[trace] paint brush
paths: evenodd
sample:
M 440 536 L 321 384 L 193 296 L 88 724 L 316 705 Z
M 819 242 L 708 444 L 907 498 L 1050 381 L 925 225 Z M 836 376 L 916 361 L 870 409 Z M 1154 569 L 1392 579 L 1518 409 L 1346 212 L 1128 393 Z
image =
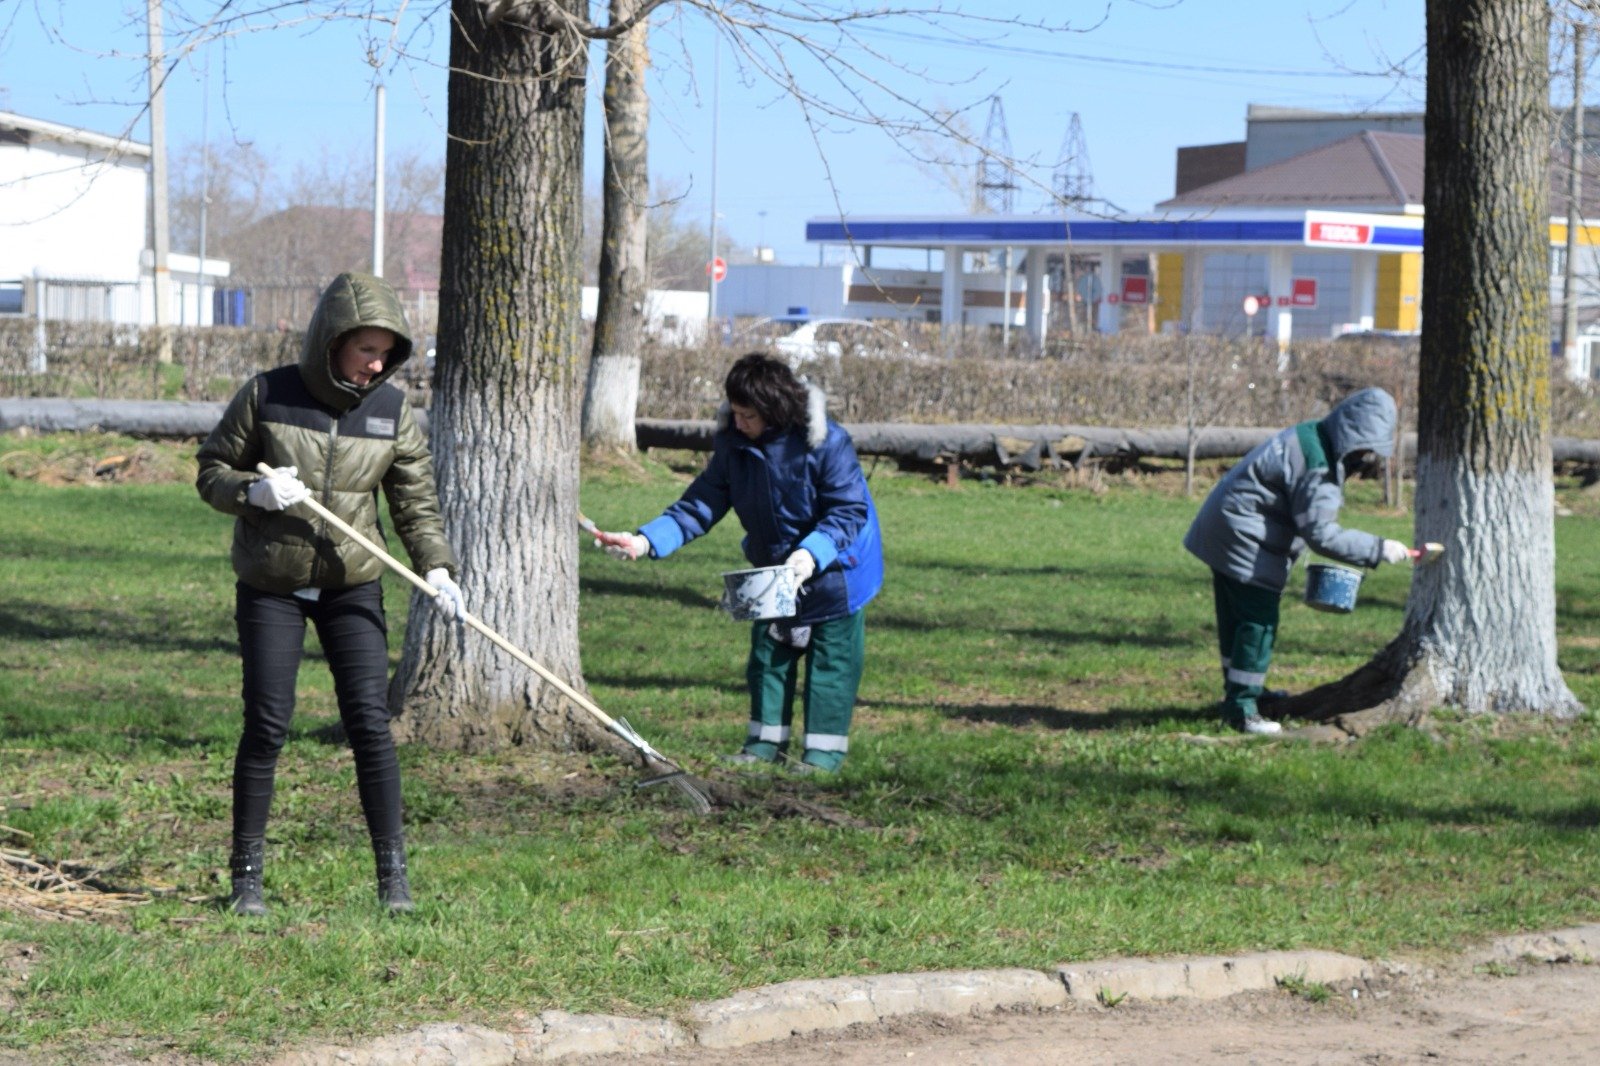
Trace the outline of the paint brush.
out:
M 1427 542 L 1422 545 L 1411 549 L 1411 555 L 1414 565 L 1427 565 L 1437 560 L 1444 553 L 1444 545 L 1437 542 Z

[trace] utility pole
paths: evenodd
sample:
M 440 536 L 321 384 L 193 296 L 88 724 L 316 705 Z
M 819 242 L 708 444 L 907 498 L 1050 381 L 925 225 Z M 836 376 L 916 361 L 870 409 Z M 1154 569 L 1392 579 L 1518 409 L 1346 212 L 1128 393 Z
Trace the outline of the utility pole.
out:
M 1562 351 L 1569 377 L 1591 377 L 1594 368 L 1578 366 L 1578 296 L 1576 282 L 1578 248 L 1578 231 L 1581 225 L 1580 199 L 1586 127 L 1583 100 L 1583 51 L 1584 27 L 1578 23 L 1574 28 L 1574 84 L 1571 120 L 1571 142 L 1569 148 L 1568 204 L 1562 301 Z
M 717 188 L 720 73 L 720 37 L 714 37 L 713 94 L 711 152 L 710 198 L 710 254 L 707 265 L 708 285 L 708 334 L 716 333 L 718 310 L 718 280 L 715 275 L 714 265 L 718 255 Z M 719 343 L 720 334 L 717 339 L 706 338 L 713 343 Z
M 385 192 L 384 178 L 385 160 L 385 86 L 380 82 L 376 87 L 374 148 L 375 158 L 373 185 L 372 273 L 376 277 L 383 277 L 384 267 Z
M 148 69 L 151 142 L 151 227 L 152 231 L 154 322 L 158 335 L 158 361 L 169 364 L 172 360 L 172 346 L 169 328 L 171 312 L 171 279 L 169 267 L 169 223 L 164 104 L 164 54 L 161 0 L 147 0 Z
M 209 186 L 209 150 L 208 127 L 209 91 L 209 54 L 203 67 L 202 84 L 201 150 L 201 184 L 198 210 L 199 214 L 199 281 L 196 312 L 196 325 L 204 325 L 206 320 L 205 305 L 207 286 L 207 257 Z M 215 300 L 210 325 L 215 326 Z

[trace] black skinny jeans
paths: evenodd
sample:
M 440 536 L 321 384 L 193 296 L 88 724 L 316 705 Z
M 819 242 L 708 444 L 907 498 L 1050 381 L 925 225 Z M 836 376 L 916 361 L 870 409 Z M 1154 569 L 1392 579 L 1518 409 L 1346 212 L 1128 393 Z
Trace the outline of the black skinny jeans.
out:
M 286 740 L 295 705 L 295 689 L 308 619 L 315 625 L 334 680 L 341 720 L 354 755 L 359 797 L 372 840 L 398 839 L 403 834 L 400 777 L 387 706 L 387 641 L 380 583 L 375 581 L 345 589 L 323 590 L 317 601 L 263 592 L 242 583 L 236 583 L 236 618 L 243 661 L 244 726 L 235 761 L 233 788 L 233 830 L 235 842 L 257 842 L 264 837 L 273 792 L 276 762 Z

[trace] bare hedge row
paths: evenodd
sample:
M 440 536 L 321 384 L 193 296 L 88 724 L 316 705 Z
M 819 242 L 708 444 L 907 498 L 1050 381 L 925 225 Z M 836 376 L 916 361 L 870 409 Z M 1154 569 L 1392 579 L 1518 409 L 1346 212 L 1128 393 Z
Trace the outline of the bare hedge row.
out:
M 849 422 L 1076 424 L 1138 427 L 1185 426 L 1192 410 L 1196 425 L 1274 426 L 1316 416 L 1359 387 L 1381 386 L 1397 396 L 1405 425 L 1415 427 L 1416 344 L 1341 342 L 1296 343 L 1281 372 L 1276 348 L 1263 342 L 1206 337 L 1101 337 L 1045 358 L 884 359 L 849 356 L 807 364 L 801 371 L 828 393 L 830 415 Z M 723 374 L 737 352 L 687 350 L 657 353 L 644 362 L 640 415 L 659 418 L 706 418 L 716 411 Z M 1600 438 L 1600 396 L 1571 383 L 1557 366 L 1552 372 L 1552 429 L 1558 435 Z
M 950 356 L 883 357 L 850 355 L 806 363 L 801 371 L 828 393 L 830 415 L 846 422 L 1077 424 L 1141 427 L 1184 425 L 1192 415 L 1198 425 L 1270 426 L 1315 416 L 1355 388 L 1378 384 L 1397 396 L 1407 425 L 1414 425 L 1417 344 L 1329 342 L 1296 343 L 1281 368 L 1276 347 L 1256 339 L 1136 336 L 1076 338 L 1034 358 L 1020 358 L 968 339 Z M 226 400 L 250 374 L 299 360 L 301 333 L 235 328 L 171 330 L 172 363 L 158 362 L 158 333 L 125 327 L 47 323 L 42 362 L 35 322 L 0 319 L 0 396 Z M 644 352 L 639 415 L 654 418 L 706 418 L 715 413 L 727 367 L 741 350 L 725 348 L 655 349 Z M 1558 435 L 1600 438 L 1600 398 L 1567 380 L 1558 365 L 1552 372 L 1552 429 Z M 418 358 L 403 383 L 425 400 L 425 369 Z
M 42 338 L 34 321 L 0 319 L 0 397 L 68 397 L 106 399 L 172 399 L 210 401 L 227 400 L 247 378 L 264 369 L 299 360 L 302 334 L 231 327 L 170 329 L 171 364 L 159 362 L 161 335 L 157 330 L 99 323 L 44 322 Z

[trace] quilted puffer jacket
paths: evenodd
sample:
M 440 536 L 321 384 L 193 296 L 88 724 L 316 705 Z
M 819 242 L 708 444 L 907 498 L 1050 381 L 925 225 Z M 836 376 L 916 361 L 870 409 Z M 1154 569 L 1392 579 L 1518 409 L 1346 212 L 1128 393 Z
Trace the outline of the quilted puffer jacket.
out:
M 412 343 L 401 303 L 388 283 L 369 275 L 349 273 L 338 276 L 321 295 L 305 340 L 300 362 L 258 375 L 239 390 L 198 452 L 197 491 L 213 508 L 237 516 L 230 558 L 239 580 L 264 592 L 285 593 L 304 588 L 344 588 L 378 579 L 384 567 L 375 558 L 303 506 L 272 512 L 249 504 L 246 488 L 259 477 L 255 464 L 297 467 L 300 478 L 318 501 L 370 539 L 383 543 L 375 493 L 382 486 L 397 532 L 418 572 L 442 566 L 454 574 L 458 565 L 443 532 L 428 445 L 401 390 L 386 382 L 412 354 Z M 330 356 L 342 336 L 361 327 L 382 327 L 397 334 L 397 345 L 382 373 L 362 388 L 335 377 Z
M 1353 452 L 1369 449 L 1384 458 L 1392 455 L 1396 416 L 1395 402 L 1385 390 L 1369 387 L 1347 397 L 1324 418 L 1289 427 L 1256 447 L 1227 473 L 1207 497 L 1184 539 L 1185 547 L 1214 570 L 1245 584 L 1281 592 L 1293 565 L 1307 547 L 1328 558 L 1358 566 L 1375 566 L 1381 559 L 1382 539 L 1366 532 L 1341 527 L 1337 520 L 1343 501 L 1344 459 Z
M 677 501 L 639 531 L 650 541 L 652 557 L 663 558 L 708 531 L 732 508 L 744 528 L 743 553 L 753 567 L 780 565 L 795 548 L 806 548 L 816 560 L 816 575 L 806 583 L 794 624 L 809 625 L 847 616 L 860 609 L 880 591 L 884 575 L 881 535 L 875 506 L 848 433 L 826 417 L 825 395 L 813 386 L 809 389 L 806 425 L 769 431 L 753 442 L 732 427 L 730 409 L 725 402 L 718 416 L 710 462 Z

